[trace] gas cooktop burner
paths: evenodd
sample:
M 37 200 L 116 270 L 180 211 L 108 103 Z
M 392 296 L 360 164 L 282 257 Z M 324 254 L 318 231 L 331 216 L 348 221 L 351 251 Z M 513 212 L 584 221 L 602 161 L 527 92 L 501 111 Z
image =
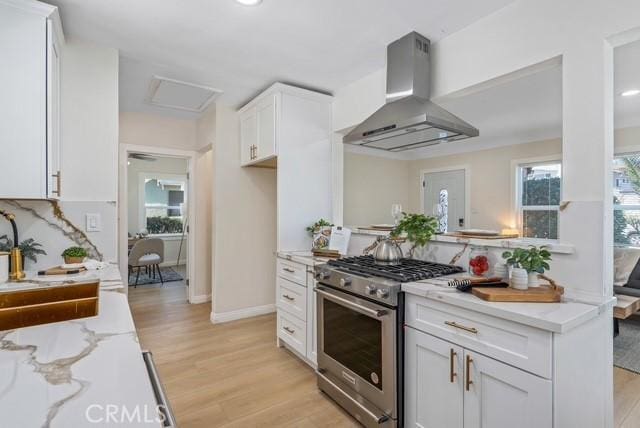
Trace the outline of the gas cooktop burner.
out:
M 372 256 L 357 256 L 328 261 L 328 265 L 353 272 L 373 276 L 394 280 L 400 282 L 410 282 L 463 272 L 462 268 L 458 266 L 405 258 L 401 260 L 399 265 L 381 265 L 377 264 Z

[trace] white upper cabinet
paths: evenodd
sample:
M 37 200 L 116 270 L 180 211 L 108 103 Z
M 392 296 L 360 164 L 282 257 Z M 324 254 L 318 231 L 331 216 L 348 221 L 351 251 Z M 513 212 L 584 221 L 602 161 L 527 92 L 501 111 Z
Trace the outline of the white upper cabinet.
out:
M 57 8 L 37 1 L 0 0 L 0 55 L 5 66 L 0 67 L 0 140 L 3 154 L 0 158 L 0 169 L 4 178 L 0 182 L 0 198 L 56 199 L 60 197 L 60 47 L 63 39 Z
M 277 154 L 277 140 L 278 116 L 277 111 L 279 94 L 275 93 L 269 93 L 271 94 L 261 95 L 240 111 L 241 135 L 241 163 L 243 166 L 255 164 L 274 158 Z

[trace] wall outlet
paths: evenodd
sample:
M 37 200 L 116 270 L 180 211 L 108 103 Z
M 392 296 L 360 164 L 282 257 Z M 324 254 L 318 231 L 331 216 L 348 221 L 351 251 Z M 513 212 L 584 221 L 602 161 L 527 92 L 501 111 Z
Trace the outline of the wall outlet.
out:
M 96 213 L 87 213 L 86 216 L 86 231 L 89 232 L 97 232 L 101 231 L 101 218 L 100 214 Z

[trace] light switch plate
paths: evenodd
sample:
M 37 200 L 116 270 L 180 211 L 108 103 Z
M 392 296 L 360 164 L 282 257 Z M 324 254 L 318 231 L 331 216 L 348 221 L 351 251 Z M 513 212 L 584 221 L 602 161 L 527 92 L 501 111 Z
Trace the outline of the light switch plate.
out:
M 101 231 L 101 218 L 100 214 L 96 213 L 87 213 L 86 216 L 86 231 L 89 232 L 97 232 Z

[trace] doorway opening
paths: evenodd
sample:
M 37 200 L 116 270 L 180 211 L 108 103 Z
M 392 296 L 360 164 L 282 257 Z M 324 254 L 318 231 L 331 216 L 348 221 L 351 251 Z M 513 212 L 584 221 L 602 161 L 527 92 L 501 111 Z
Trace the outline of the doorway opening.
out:
M 169 294 L 174 298 L 178 295 L 191 302 L 193 298 L 193 289 L 189 286 L 194 272 L 192 260 L 193 244 L 189 236 L 193 229 L 193 187 L 191 170 L 194 156 L 191 152 L 129 146 L 121 152 L 120 213 L 120 242 L 119 246 L 121 271 L 123 278 L 128 278 L 128 292 L 144 293 L 150 291 Z

